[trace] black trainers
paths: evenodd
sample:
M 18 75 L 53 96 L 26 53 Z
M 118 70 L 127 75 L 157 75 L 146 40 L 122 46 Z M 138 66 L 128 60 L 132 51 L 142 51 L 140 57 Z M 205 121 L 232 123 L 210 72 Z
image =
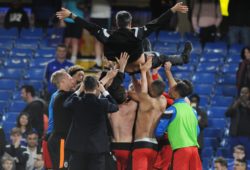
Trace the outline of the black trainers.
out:
M 189 61 L 190 56 L 192 49 L 192 43 L 190 41 L 186 41 L 188 42 L 185 42 L 184 49 L 182 53 L 181 54 L 182 60 L 183 58 L 183 63 L 187 64 Z

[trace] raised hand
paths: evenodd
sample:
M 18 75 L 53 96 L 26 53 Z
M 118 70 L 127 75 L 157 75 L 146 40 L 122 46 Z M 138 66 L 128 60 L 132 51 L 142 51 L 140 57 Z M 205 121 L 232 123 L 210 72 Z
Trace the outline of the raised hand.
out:
M 70 10 L 69 12 L 69 10 L 65 8 L 61 8 L 61 11 L 58 11 L 56 14 L 57 17 L 61 20 L 66 18 L 70 16 L 71 12 Z
M 108 79 L 112 79 L 117 75 L 118 71 L 117 69 L 112 69 L 108 71 L 107 74 Z
M 170 9 L 174 12 L 187 13 L 188 11 L 188 7 L 185 5 L 183 5 L 183 2 L 178 2 L 180 3 L 177 3 Z
M 124 72 L 125 68 L 126 67 L 129 56 L 127 52 L 124 52 L 120 54 L 120 58 L 118 59 L 116 56 L 116 60 L 119 65 L 119 70 L 122 72 Z
M 147 58 L 147 62 L 142 65 L 141 63 L 140 65 L 140 69 L 142 72 L 146 72 L 150 70 L 152 66 L 152 58 L 150 57 L 151 58 Z
M 164 65 L 165 71 L 171 71 L 172 63 L 170 62 L 166 62 Z
M 98 86 L 98 90 L 102 93 L 106 90 L 103 84 L 99 82 Z

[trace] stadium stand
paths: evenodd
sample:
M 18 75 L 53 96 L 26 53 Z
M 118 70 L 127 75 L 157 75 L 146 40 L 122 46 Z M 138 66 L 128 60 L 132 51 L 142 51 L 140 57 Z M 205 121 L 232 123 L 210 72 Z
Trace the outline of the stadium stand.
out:
M 233 45 L 229 48 L 224 42 L 212 43 L 207 43 L 203 50 L 197 37 L 191 34 L 185 34 L 183 38 L 177 32 L 160 32 L 158 37 L 153 33 L 149 38 L 152 43 L 153 50 L 164 53 L 174 53 L 182 51 L 183 47 L 183 41 L 188 40 L 192 41 L 194 49 L 189 64 L 173 68 L 173 73 L 175 77 L 182 79 L 188 79 L 193 81 L 194 87 L 194 92 L 199 94 L 201 98 L 200 104 L 208 113 L 209 123 L 209 127 L 204 130 L 204 148 L 201 154 L 204 170 L 209 169 L 215 156 L 223 156 L 228 158 L 230 154 L 228 148 L 221 144 L 226 141 L 229 121 L 225 118 L 224 113 L 227 108 L 232 102 L 237 93 L 236 86 L 235 88 L 237 66 L 240 61 L 240 51 L 242 46 L 238 44 Z M 1 28 L 0 31 L 0 113 L 5 116 L 1 123 L 8 136 L 10 130 L 15 124 L 15 120 L 18 113 L 22 110 L 25 105 L 21 100 L 19 89 L 23 84 L 30 84 L 34 86 L 36 91 L 43 91 L 43 74 L 46 63 L 54 57 L 55 47 L 58 43 L 62 41 L 62 37 L 63 29 L 49 29 L 45 34 L 41 29 L 23 30 L 18 38 L 17 29 L 6 30 Z M 129 76 L 126 73 L 124 84 L 127 88 L 131 80 Z M 165 73 L 161 68 L 160 74 L 165 80 Z

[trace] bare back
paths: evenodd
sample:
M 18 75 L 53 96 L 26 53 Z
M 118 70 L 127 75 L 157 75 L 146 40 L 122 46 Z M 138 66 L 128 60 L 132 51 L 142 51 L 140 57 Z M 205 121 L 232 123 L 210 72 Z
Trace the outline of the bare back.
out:
M 119 105 L 119 111 L 115 112 L 116 113 L 109 114 L 109 118 L 111 126 L 112 126 L 113 134 L 113 142 L 132 142 L 132 132 L 135 119 L 135 118 L 137 107 L 138 104 L 135 101 L 131 100 L 129 102 Z
M 166 107 L 166 100 L 164 96 L 161 96 L 157 98 L 153 98 L 148 95 L 149 94 L 143 93 L 142 92 L 140 99 L 138 115 L 137 117 L 136 124 L 135 141 L 136 139 L 149 138 L 154 138 L 154 131 L 158 122 L 160 117 L 164 111 Z

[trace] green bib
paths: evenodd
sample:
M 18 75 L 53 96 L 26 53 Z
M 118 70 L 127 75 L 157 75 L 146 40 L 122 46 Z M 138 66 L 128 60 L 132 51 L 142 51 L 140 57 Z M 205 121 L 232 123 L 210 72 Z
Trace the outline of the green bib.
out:
M 188 147 L 191 146 L 195 146 L 199 147 L 199 145 L 197 141 L 197 131 L 198 121 L 193 110 L 191 106 L 186 103 L 177 103 L 172 105 L 176 108 L 176 116 L 172 122 L 169 125 L 167 130 L 170 143 L 173 150 L 180 148 Z

